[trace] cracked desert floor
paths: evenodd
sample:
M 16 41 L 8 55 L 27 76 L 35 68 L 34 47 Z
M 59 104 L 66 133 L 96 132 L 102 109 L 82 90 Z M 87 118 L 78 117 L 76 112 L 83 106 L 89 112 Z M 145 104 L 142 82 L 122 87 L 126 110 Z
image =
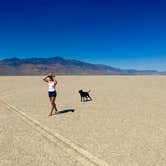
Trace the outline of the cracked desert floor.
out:
M 80 166 L 85 165 L 77 160 L 77 158 L 54 143 L 53 144 L 46 138 L 18 116 L 16 112 L 8 109 L 2 101 L 4 101 L 17 109 L 47 128 L 53 133 L 57 133 L 85 151 L 111 166 L 166 166 L 166 76 L 56 76 L 58 83 L 56 88 L 57 92 L 56 104 L 60 113 L 51 117 L 48 116 L 50 105 L 47 90 L 47 84 L 42 80 L 43 76 L 1 76 L 0 79 L 0 159 L 0 166 L 23 166 L 27 165 L 36 166 L 49 166 L 53 165 L 62 166 Z M 81 102 L 79 92 L 80 88 L 86 91 L 90 90 L 90 94 L 93 100 L 88 102 Z

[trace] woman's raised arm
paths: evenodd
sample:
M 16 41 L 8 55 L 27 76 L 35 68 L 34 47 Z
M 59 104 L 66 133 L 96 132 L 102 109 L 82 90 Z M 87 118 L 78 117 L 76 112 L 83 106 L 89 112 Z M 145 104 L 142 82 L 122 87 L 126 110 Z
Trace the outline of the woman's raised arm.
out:
M 43 80 L 43 81 L 48 82 L 47 78 L 48 76 L 48 75 L 44 77 Z
M 54 82 L 56 86 L 57 82 L 57 81 L 54 77 Z

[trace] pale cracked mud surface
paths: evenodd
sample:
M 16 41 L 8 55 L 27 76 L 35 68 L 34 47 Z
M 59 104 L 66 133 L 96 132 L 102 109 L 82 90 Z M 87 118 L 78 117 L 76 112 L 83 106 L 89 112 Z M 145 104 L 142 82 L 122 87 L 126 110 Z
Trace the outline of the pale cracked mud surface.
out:
M 57 88 L 58 95 L 56 100 L 59 111 L 74 109 L 76 111 L 59 114 L 55 116 L 49 117 L 48 116 L 50 106 L 47 94 L 47 84 L 43 82 L 41 76 L 28 76 L 24 77 L 0 77 L 0 88 L 1 98 L 22 111 L 34 119 L 38 121 L 43 125 L 48 127 L 52 132 L 56 132 L 67 138 L 100 159 L 105 161 L 112 166 L 166 166 L 166 81 L 166 76 L 57 76 L 58 83 Z M 91 90 L 90 94 L 93 98 L 93 102 L 87 102 L 81 103 L 78 89 Z
M 30 166 L 28 165 L 35 166 L 67 166 L 71 165 L 76 166 L 80 166 L 81 164 L 77 161 L 72 159 L 70 155 L 66 153 L 62 150 L 57 145 L 52 143 L 42 135 L 32 128 L 22 120 L 13 112 L 12 112 L 7 109 L 0 103 L 0 166 Z

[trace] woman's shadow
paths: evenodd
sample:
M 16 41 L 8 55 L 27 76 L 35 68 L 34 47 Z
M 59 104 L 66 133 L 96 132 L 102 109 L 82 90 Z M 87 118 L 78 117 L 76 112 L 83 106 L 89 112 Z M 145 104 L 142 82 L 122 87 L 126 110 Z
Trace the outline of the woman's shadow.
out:
M 75 112 L 75 109 L 67 109 L 59 111 L 55 114 L 58 115 L 70 112 Z

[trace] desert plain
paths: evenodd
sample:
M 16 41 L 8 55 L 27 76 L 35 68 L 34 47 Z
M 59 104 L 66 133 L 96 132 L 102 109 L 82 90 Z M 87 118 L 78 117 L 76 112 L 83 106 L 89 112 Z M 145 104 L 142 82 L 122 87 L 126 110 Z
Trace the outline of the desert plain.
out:
M 45 76 L 0 76 L 0 166 L 23 166 L 27 165 L 36 166 L 50 166 L 54 165 L 61 166 L 103 165 L 118 166 L 166 166 L 166 76 L 55 76 L 58 82 L 57 87 L 57 94 L 56 103 L 60 113 L 51 117 L 48 116 L 50 105 L 47 90 L 47 84 L 41 79 Z M 88 102 L 81 102 L 78 90 L 82 89 L 86 91 L 90 90 L 90 94 L 93 100 Z M 69 144 L 72 146 L 62 146 L 60 142 Z M 70 151 L 70 149 L 77 147 L 74 151 Z M 80 159 L 82 154 L 85 160 Z M 77 152 L 81 154 L 77 156 Z

